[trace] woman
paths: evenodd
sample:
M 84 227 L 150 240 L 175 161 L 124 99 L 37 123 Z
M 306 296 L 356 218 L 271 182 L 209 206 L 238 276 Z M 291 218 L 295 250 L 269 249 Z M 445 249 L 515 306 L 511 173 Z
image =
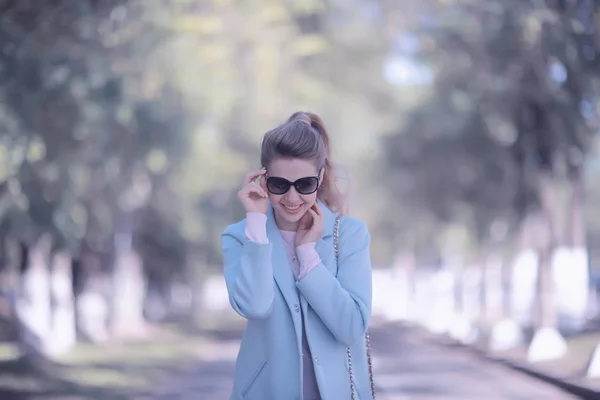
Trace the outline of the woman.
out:
M 339 220 L 337 261 L 334 246 L 336 218 L 344 210 L 343 199 L 334 182 L 328 135 L 320 118 L 312 113 L 296 112 L 287 121 L 264 135 L 261 152 L 262 169 L 248 174 L 238 196 L 246 211 L 246 219 L 228 227 L 222 237 L 225 276 L 230 302 L 234 310 L 248 321 L 237 359 L 232 400 L 322 400 L 371 399 L 365 336 L 371 312 L 372 293 L 369 231 L 362 221 L 346 216 Z

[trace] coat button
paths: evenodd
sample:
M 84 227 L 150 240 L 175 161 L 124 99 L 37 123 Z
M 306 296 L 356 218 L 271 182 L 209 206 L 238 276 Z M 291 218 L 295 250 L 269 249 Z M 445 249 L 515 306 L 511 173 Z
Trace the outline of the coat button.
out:
M 294 304 L 294 308 L 295 312 L 299 313 L 298 312 L 300 311 L 300 309 L 298 304 Z
M 319 364 L 319 359 L 317 356 L 315 359 L 315 362 L 318 366 Z

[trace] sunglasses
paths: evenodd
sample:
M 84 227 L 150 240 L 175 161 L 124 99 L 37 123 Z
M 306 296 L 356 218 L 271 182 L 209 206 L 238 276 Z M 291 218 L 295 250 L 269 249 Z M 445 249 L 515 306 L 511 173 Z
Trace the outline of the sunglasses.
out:
M 278 177 L 269 177 L 266 178 L 266 187 L 269 192 L 276 195 L 282 195 L 288 192 L 292 186 L 293 186 L 298 193 L 304 195 L 308 195 L 316 192 L 319 186 L 319 177 L 317 176 L 301 178 L 293 182 L 291 182 L 284 178 Z

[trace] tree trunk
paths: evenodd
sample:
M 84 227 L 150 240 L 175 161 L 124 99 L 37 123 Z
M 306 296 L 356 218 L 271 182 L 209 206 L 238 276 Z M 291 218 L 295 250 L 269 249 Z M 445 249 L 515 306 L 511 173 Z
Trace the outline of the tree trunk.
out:
M 499 257 L 496 261 L 500 270 L 496 276 L 497 282 L 497 289 L 500 295 L 497 305 L 498 314 L 493 324 L 490 334 L 488 345 L 489 349 L 494 352 L 502 352 L 516 347 L 522 345 L 523 341 L 523 336 L 521 328 L 514 318 L 515 314 L 513 304 L 513 288 L 512 281 L 513 269 L 512 264 Z M 488 275 L 488 279 L 492 280 L 495 279 Z
M 469 275 L 462 265 L 460 270 L 456 270 L 454 274 L 453 284 L 454 288 L 454 317 L 449 330 L 450 335 L 454 338 L 464 343 L 470 343 L 475 340 L 473 322 L 471 318 L 473 309 L 469 303 L 470 298 L 467 293 L 469 289 Z
M 561 317 L 561 327 L 576 331 L 581 329 L 585 323 L 588 314 L 590 281 L 589 276 L 589 259 L 586 238 L 586 232 L 583 211 L 584 193 L 581 170 L 574 167 L 570 171 L 569 181 L 570 187 L 570 200 L 568 204 L 564 244 L 557 249 L 553 261 L 554 277 L 556 281 L 558 302 L 557 306 Z
M 502 276 L 503 274 L 503 265 L 501 257 L 492 252 L 483 260 L 483 272 L 482 281 L 484 321 L 487 328 L 503 318 L 503 300 L 504 296 Z
M 76 341 L 75 318 L 72 277 L 72 261 L 68 252 L 64 251 L 57 251 L 52 255 L 51 290 L 51 336 L 48 338 L 47 349 L 50 355 L 60 355 L 66 353 L 74 346 Z
M 555 182 L 550 172 L 544 172 L 540 179 L 540 191 L 542 207 L 540 218 L 536 222 L 537 228 L 534 232 L 537 240 L 537 247 L 539 252 L 538 271 L 536 330 L 529 348 L 527 357 L 530 362 L 538 362 L 562 358 L 567 351 L 567 345 L 557 328 L 556 291 L 552 267 L 554 253 L 557 248 L 559 237 L 557 233 L 558 209 L 555 187 Z
M 50 334 L 51 319 L 50 296 L 50 278 L 48 262 L 51 245 L 51 239 L 49 235 L 43 235 L 31 247 L 22 246 L 21 271 L 16 301 L 16 310 L 19 333 L 19 349 L 22 357 L 26 357 L 44 355 L 46 341 Z
M 558 217 L 559 209 L 554 177 L 549 173 L 542 173 L 540 180 L 540 194 L 542 206 L 541 214 L 539 219 L 535 221 L 537 228 L 535 230 L 538 241 L 537 246 L 539 253 L 538 271 L 537 328 L 548 327 L 557 328 L 557 316 L 555 300 L 555 289 L 553 281 L 552 260 L 553 254 L 559 241 L 558 226 Z
M 584 215 L 584 186 L 582 177 L 582 173 L 580 169 L 576 169 L 571 172 L 570 177 L 570 186 L 571 192 L 568 223 L 567 240 L 568 245 L 573 248 L 586 248 L 587 244 L 586 235 L 586 229 Z
M 211 302 L 206 296 L 206 292 L 204 288 L 207 277 L 207 272 L 205 267 L 198 268 L 198 266 L 205 266 L 208 262 L 208 254 L 207 249 L 203 246 L 189 246 L 187 254 L 187 260 L 185 268 L 185 273 L 191 282 L 190 286 L 192 289 L 192 296 L 190 308 L 193 323 L 199 326 L 203 324 L 206 317 L 207 310 L 210 310 Z M 174 300 L 172 294 L 169 297 L 169 305 L 172 310 L 174 307 Z M 169 282 L 169 292 L 173 294 L 173 282 Z
M 4 301 L 2 312 L 3 321 L 0 327 L 0 340 L 9 341 L 13 342 L 18 341 L 19 335 L 17 307 L 18 301 L 17 301 L 20 290 L 19 285 L 22 267 L 23 251 L 23 247 L 20 242 L 14 240 L 6 235 L 2 235 L 2 256 L 3 270 L 2 274 L 3 284 L 2 288 Z
M 512 318 L 513 314 L 513 303 L 512 305 L 513 289 L 512 280 L 511 278 L 513 274 L 512 268 L 512 264 L 506 258 L 502 258 L 501 263 L 501 287 L 502 295 L 501 314 L 500 318 L 501 320 L 509 318 Z
M 454 304 L 456 314 L 461 314 L 465 312 L 464 298 L 465 284 L 465 270 L 460 270 L 454 273 Z
M 0 325 L 0 340 L 6 339 L 6 340 L 10 339 L 10 322 L 12 319 L 12 302 L 13 286 L 12 282 L 13 268 L 11 268 L 11 258 L 8 253 L 8 241 L 5 234 L 0 234 Z
M 469 265 L 466 269 L 463 275 L 463 308 L 467 317 L 473 324 L 477 325 L 479 324 L 483 309 L 481 300 L 482 290 L 483 267 L 478 263 L 473 265 Z
M 7 238 L 4 234 L 0 233 L 0 289 L 4 295 L 8 292 L 11 286 L 10 278 L 11 278 L 10 258 L 8 254 Z M 4 304 L 5 296 L 2 296 L 2 301 Z M 6 309 L 5 308 L 3 303 L 2 310 Z
M 539 329 L 548 327 L 552 328 L 556 328 L 557 324 L 557 317 L 554 292 L 554 283 L 551 265 L 551 249 L 548 248 L 540 251 L 538 269 L 537 306 L 536 321 L 535 326 Z
M 414 249 L 410 249 L 412 250 L 407 251 L 404 266 L 405 275 L 406 283 L 406 289 L 407 291 L 406 296 L 407 316 L 409 321 L 412 321 L 416 319 L 416 315 L 414 315 L 415 306 L 416 302 L 416 255 Z
M 531 327 L 533 323 L 537 298 L 539 255 L 535 241 L 539 235 L 534 232 L 534 228 L 538 225 L 535 220 L 536 214 L 530 214 L 525 217 L 521 224 L 516 253 L 506 272 L 510 275 L 507 282 L 510 289 L 510 296 L 507 300 L 507 305 L 509 314 L 508 318 L 513 320 L 523 327 Z M 548 234 L 544 229 L 543 234 Z
M 395 256 L 393 265 L 392 274 L 396 282 L 391 282 L 397 289 L 396 295 L 398 299 L 388 299 L 393 301 L 393 314 L 402 320 L 410 321 L 414 318 L 410 313 L 415 311 L 415 261 L 412 252 L 408 251 L 398 251 Z
M 142 259 L 133 247 L 133 212 L 128 212 L 117 224 L 114 241 L 115 257 L 113 268 L 113 300 L 111 304 L 111 332 L 118 337 L 135 337 L 145 334 L 145 324 L 143 310 L 146 287 L 144 276 Z
M 75 300 L 75 308 L 76 314 L 75 319 L 77 332 L 83 339 L 95 343 L 101 343 L 108 339 L 107 323 L 108 319 L 108 309 L 106 292 L 106 288 L 108 279 L 101 255 L 96 247 L 84 242 L 81 258 L 72 263 L 73 289 Z

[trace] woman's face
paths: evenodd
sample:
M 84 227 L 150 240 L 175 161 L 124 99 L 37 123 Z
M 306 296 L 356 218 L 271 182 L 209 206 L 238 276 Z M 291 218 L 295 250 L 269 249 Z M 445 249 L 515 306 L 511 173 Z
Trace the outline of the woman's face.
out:
M 319 175 L 319 171 L 313 161 L 309 160 L 293 158 L 282 158 L 271 162 L 267 169 L 267 185 L 269 198 L 274 210 L 275 218 L 280 229 L 294 231 L 297 229 L 299 221 L 308 210 L 316 202 L 317 196 L 317 189 L 321 182 Z M 296 187 L 288 184 L 296 182 Z

